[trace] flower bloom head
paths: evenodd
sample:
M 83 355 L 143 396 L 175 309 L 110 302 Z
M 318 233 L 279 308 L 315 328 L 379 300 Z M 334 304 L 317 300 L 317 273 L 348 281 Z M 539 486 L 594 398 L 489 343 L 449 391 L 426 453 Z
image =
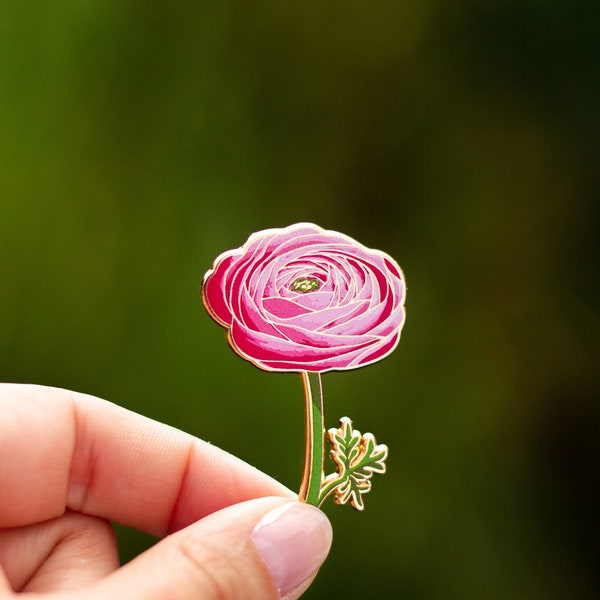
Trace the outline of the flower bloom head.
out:
M 203 302 L 212 318 L 228 330 L 228 341 L 236 352 L 260 368 L 271 371 L 321 372 L 356 368 L 376 362 L 391 353 L 398 344 L 405 317 L 404 303 L 406 287 L 401 269 L 391 257 L 380 251 L 368 249 L 348 236 L 307 223 L 301 223 L 281 229 L 270 229 L 253 234 L 241 248 L 221 254 L 205 276 L 202 288 Z

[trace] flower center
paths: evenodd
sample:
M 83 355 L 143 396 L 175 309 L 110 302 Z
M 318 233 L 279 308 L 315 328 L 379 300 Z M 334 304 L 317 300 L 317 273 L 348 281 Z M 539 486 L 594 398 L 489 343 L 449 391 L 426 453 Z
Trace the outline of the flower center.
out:
M 318 279 L 308 278 L 298 278 L 292 282 L 291 287 L 292 291 L 297 291 L 305 293 L 318 289 L 322 283 Z

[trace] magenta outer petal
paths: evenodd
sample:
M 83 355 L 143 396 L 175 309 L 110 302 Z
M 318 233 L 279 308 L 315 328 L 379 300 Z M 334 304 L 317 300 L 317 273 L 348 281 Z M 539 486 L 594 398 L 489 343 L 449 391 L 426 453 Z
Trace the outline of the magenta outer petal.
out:
M 226 256 L 222 255 L 223 259 L 218 261 L 213 270 L 206 273 L 202 289 L 202 296 L 206 307 L 210 314 L 221 324 L 227 326 L 231 324 L 233 317 L 226 299 L 226 278 L 229 267 L 236 259 L 235 255 Z
M 345 235 L 323 229 L 315 225 L 304 223 L 281 229 L 272 229 L 253 234 L 242 248 L 222 254 L 205 276 L 202 288 L 203 301 L 210 315 L 220 324 L 229 329 L 228 339 L 234 350 L 260 368 L 278 371 L 313 371 L 320 372 L 355 368 L 381 360 L 397 346 L 405 318 L 405 285 L 402 271 L 392 258 L 380 251 L 368 249 Z M 291 285 L 298 278 L 316 279 L 319 290 L 303 293 Z
M 316 348 L 307 347 L 301 344 L 276 338 L 257 332 L 251 332 L 235 321 L 229 332 L 230 343 L 239 354 L 251 362 L 266 370 L 293 371 L 319 371 L 348 368 L 352 368 L 354 359 L 362 355 L 369 346 L 369 342 L 365 342 L 351 346 Z M 285 366 L 280 367 L 276 366 L 284 362 Z

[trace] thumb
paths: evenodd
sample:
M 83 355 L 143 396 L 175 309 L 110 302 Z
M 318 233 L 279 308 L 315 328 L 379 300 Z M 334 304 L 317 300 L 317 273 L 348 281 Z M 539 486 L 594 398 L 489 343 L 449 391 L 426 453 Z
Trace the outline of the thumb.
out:
M 102 598 L 114 597 L 126 600 L 150 600 L 168 598 L 175 600 L 200 599 L 243 600 L 296 599 L 307 589 L 328 553 L 332 538 L 332 530 L 329 521 L 319 509 L 303 503 L 275 498 L 263 498 L 245 502 L 223 509 L 168 537 L 99 584 L 97 590 Z

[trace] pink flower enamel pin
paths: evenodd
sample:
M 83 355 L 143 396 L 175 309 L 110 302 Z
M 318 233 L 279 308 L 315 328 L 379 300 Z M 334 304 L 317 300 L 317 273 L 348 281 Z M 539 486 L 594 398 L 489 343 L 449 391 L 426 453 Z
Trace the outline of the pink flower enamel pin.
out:
M 306 398 L 306 456 L 300 499 L 318 506 L 333 492 L 337 504 L 350 503 L 357 511 L 364 508 L 363 495 L 371 489 L 372 473 L 384 473 L 388 449 L 384 444 L 377 444 L 373 435 L 355 430 L 347 416 L 340 419 L 338 428 L 330 429 L 325 436 L 321 372 L 352 369 L 373 363 L 387 357 L 398 344 L 405 317 L 404 305 L 406 289 L 403 273 L 397 263 L 385 253 L 365 247 L 348 236 L 305 222 L 280 229 L 270 229 L 252 234 L 242 247 L 221 254 L 204 277 L 202 288 L 203 303 L 212 318 L 227 330 L 227 339 L 234 352 L 265 371 L 301 372 Z M 323 470 L 325 437 L 331 446 L 330 456 L 337 470 L 326 477 Z

